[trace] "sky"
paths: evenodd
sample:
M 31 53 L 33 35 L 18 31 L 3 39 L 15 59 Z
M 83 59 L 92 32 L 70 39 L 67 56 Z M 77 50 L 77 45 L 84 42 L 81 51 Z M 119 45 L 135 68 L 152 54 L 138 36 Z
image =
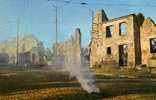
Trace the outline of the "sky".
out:
M 55 9 L 52 5 L 57 5 L 58 9 L 58 41 L 61 42 L 67 40 L 74 32 L 76 28 L 80 28 L 81 29 L 82 37 L 82 46 L 85 46 L 89 44 L 91 35 L 90 36 L 91 31 L 92 13 L 91 13 L 93 10 L 95 15 L 96 10 L 100 9 L 104 9 L 109 19 L 111 19 L 133 13 L 139 13 L 139 12 L 143 13 L 145 17 L 151 17 L 155 22 L 156 20 L 156 14 L 154 11 L 156 8 L 156 1 L 152 0 L 49 0 L 51 1 L 45 0 L 0 0 L 0 42 L 6 40 L 16 37 L 18 22 L 19 24 L 19 30 L 20 36 L 28 35 L 32 34 L 44 43 L 45 47 L 47 47 L 51 48 L 53 44 L 55 41 Z M 81 5 L 82 2 L 88 3 L 85 5 Z M 63 1 L 70 1 L 70 3 L 66 3 Z

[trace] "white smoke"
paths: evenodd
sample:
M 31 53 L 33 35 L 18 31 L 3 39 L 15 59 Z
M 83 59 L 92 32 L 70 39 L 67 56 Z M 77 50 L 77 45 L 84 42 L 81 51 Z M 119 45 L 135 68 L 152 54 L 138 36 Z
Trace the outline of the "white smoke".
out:
M 95 79 L 92 72 L 90 71 L 89 67 L 86 63 L 84 58 L 82 57 L 81 56 L 81 60 L 77 60 L 77 59 L 71 56 L 69 56 L 65 58 L 65 69 L 70 73 L 71 77 L 76 77 L 76 78 L 79 82 L 81 85 L 81 87 L 89 93 L 95 92 L 98 93 L 100 92 L 99 88 L 96 87 L 95 83 Z
M 76 30 L 74 36 L 71 36 L 71 38 L 63 43 L 57 44 L 56 46 L 57 50 L 56 54 L 59 53 L 57 54 L 61 56 L 59 56 L 53 57 L 55 58 L 55 62 L 57 66 L 61 66 L 65 68 L 65 70 L 69 72 L 71 77 L 76 77 L 76 78 L 79 82 L 81 85 L 81 87 L 89 93 L 96 92 L 100 92 L 98 88 L 96 87 L 95 83 L 95 79 L 92 72 L 91 72 L 88 64 L 86 64 L 86 60 L 84 58 L 81 53 L 84 53 L 82 52 L 81 51 L 81 33 L 79 28 L 77 29 Z

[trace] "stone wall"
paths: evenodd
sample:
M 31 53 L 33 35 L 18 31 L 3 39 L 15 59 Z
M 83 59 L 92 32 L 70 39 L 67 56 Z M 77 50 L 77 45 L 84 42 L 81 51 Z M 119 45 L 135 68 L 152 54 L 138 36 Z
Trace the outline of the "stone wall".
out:
M 20 37 L 19 40 L 18 52 L 19 58 L 19 64 L 23 64 L 29 62 L 29 64 L 33 64 L 34 63 L 32 59 L 32 55 L 35 54 L 36 58 L 35 56 L 35 60 L 37 63 L 41 63 L 43 59 L 44 55 L 43 57 L 44 54 L 40 54 L 42 53 L 38 50 L 45 49 L 41 47 L 41 41 L 40 41 L 35 37 L 32 35 L 28 35 L 26 36 Z M 16 62 L 17 58 L 17 42 L 16 38 L 15 38 L 8 40 L 1 43 L 0 44 L 0 53 L 7 54 L 9 58 L 8 59 L 8 63 L 11 64 L 16 64 L 17 60 Z M 3 58 L 5 57 L 0 57 L 0 59 Z
M 143 64 L 150 66 L 156 66 L 156 26 L 154 22 L 149 18 L 144 19 L 146 18 L 141 13 L 137 14 L 132 14 L 109 20 L 108 19 L 104 11 L 102 10 L 98 10 L 95 16 L 92 24 L 93 26 L 92 35 L 92 39 L 90 45 L 91 52 L 90 57 L 90 62 L 91 66 L 103 64 L 101 65 L 117 66 L 121 66 L 121 61 L 122 59 L 122 63 L 127 63 L 126 66 L 134 67 L 137 65 Z M 125 50 L 121 51 L 121 45 L 128 46 L 126 47 L 127 49 L 126 54 L 124 54 Z M 122 30 L 122 24 L 126 25 L 125 31 L 123 33 Z M 128 57 L 125 61 L 121 58 Z M 121 52 L 123 53 L 121 56 Z M 152 42 L 152 47 L 151 45 Z
M 148 18 L 144 20 L 143 24 L 140 29 L 141 29 L 141 45 L 142 59 L 142 64 L 146 64 L 150 66 L 155 66 L 156 68 L 156 53 L 151 53 L 150 48 L 150 39 L 156 38 L 156 26 L 154 22 L 153 23 L 152 19 Z
M 140 50 L 140 45 L 136 43 L 138 43 L 140 34 L 139 33 L 139 28 L 137 20 L 137 16 L 134 14 L 132 14 L 109 20 L 101 20 L 101 22 L 98 21 L 100 20 L 96 20 L 99 18 L 99 12 L 98 10 L 94 18 L 93 24 L 93 28 L 91 44 L 91 56 L 90 54 L 91 61 L 90 59 L 91 66 L 102 63 L 102 64 L 106 65 L 119 66 L 119 59 L 120 61 L 119 54 L 119 46 L 122 45 L 127 45 L 128 47 L 128 51 L 127 66 L 132 66 L 134 67 L 136 63 L 140 63 L 141 59 L 140 52 L 142 52 L 138 50 Z M 120 25 L 125 22 L 126 26 L 124 35 L 120 35 L 124 33 L 120 33 L 121 30 Z M 112 27 L 112 30 L 111 37 L 106 37 L 107 31 L 107 27 Z M 111 53 L 109 56 L 107 53 L 107 48 L 110 47 L 111 49 Z M 106 15 L 102 9 L 101 11 L 101 15 L 107 16 Z M 106 18 L 105 16 L 104 18 Z
M 56 57 L 53 59 L 60 58 L 56 60 L 60 60 L 59 61 L 59 64 L 62 63 L 61 65 L 64 65 L 65 61 L 75 61 L 80 62 L 81 58 L 80 60 L 81 54 L 81 33 L 79 28 L 78 27 L 75 31 L 74 35 L 70 37 L 71 38 L 61 43 L 59 43 L 56 45 L 54 45 L 54 53 L 56 53 L 55 48 L 58 48 L 56 49 L 57 51 L 57 56 L 53 56 Z M 58 61 L 54 61 L 56 62 Z

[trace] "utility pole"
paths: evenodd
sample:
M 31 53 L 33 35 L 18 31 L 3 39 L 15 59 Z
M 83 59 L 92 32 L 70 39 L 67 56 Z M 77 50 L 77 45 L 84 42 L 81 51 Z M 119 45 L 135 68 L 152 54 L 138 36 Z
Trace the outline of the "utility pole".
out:
M 57 56 L 57 52 L 58 38 L 58 8 L 57 4 L 52 4 L 52 5 L 55 10 L 55 44 L 54 51 L 54 55 Z M 53 0 L 48 0 L 48 2 L 51 1 Z
M 55 36 L 56 40 L 55 43 L 56 41 L 55 45 L 56 44 L 55 50 L 55 54 L 57 57 L 57 51 L 58 39 L 58 9 L 56 5 L 55 7 L 55 14 L 56 12 L 55 17 L 55 34 L 56 38 Z
M 91 13 L 91 19 L 92 23 L 91 26 L 92 24 L 91 29 L 91 36 L 93 32 L 94 19 L 94 11 L 90 9 L 89 10 Z M 84 5 L 88 5 L 88 3 L 86 2 L 82 2 L 79 4 Z
M 19 62 L 19 31 L 20 21 L 21 20 L 17 19 L 17 30 L 16 43 L 16 47 L 17 45 L 16 50 L 16 66 L 18 66 Z

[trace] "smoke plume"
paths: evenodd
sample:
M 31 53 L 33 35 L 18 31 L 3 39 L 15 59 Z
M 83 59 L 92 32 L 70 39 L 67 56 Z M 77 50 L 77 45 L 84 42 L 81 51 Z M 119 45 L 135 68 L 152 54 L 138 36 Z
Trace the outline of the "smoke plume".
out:
M 68 57 L 67 59 L 66 57 L 65 65 L 65 69 L 70 73 L 71 77 L 76 77 L 76 78 L 79 82 L 81 85 L 81 87 L 89 93 L 95 92 L 98 93 L 100 92 L 99 88 L 96 87 L 95 82 L 95 77 L 94 77 L 92 72 L 90 71 L 89 67 L 86 63 L 86 60 L 82 57 L 81 56 L 81 60 L 78 60 L 72 57 Z
M 88 92 L 89 93 L 95 92 L 99 92 L 99 90 L 96 86 L 95 83 L 95 79 L 92 72 L 90 71 L 89 66 L 86 61 L 81 50 L 81 33 L 79 28 L 78 27 L 75 31 L 75 32 L 74 36 L 70 36 L 72 37 L 68 40 L 62 43 L 57 43 L 54 47 L 58 49 L 55 51 L 54 52 L 58 51 L 57 52 L 57 54 L 60 56 L 55 57 L 55 62 L 58 62 L 59 65 L 61 62 L 62 67 L 63 67 L 69 72 L 71 77 L 76 77 L 76 78 L 80 83 L 82 88 Z M 56 58 L 60 58 L 60 60 L 57 60 Z

